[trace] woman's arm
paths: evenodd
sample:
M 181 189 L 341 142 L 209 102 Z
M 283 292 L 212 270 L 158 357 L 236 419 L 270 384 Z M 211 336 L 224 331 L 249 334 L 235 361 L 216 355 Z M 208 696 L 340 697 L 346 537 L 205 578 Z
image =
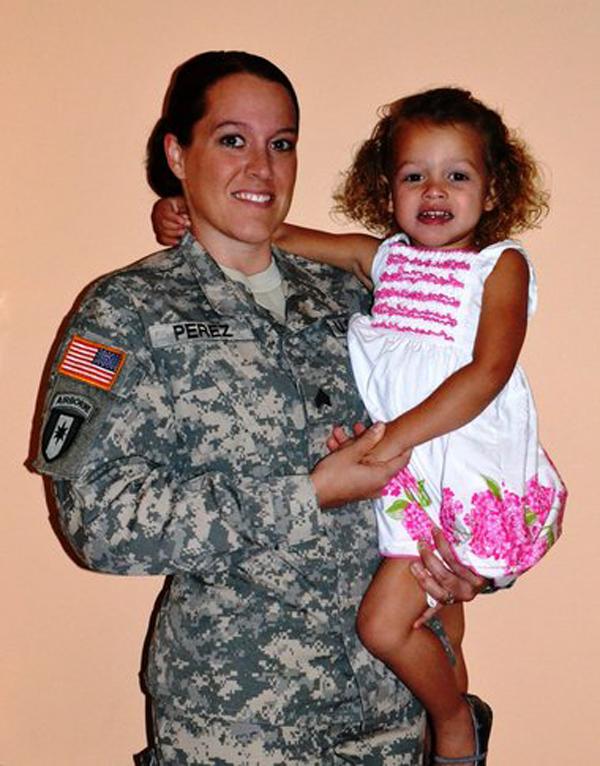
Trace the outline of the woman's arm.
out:
M 408 455 L 393 456 L 390 460 L 371 465 L 365 464 L 364 459 L 381 440 L 385 432 L 385 424 L 378 423 L 365 430 L 361 430 L 353 439 L 348 439 L 347 443 L 324 458 L 316 465 L 310 475 L 320 507 L 324 509 L 337 507 L 357 500 L 378 498 L 389 480 L 408 463 Z
M 197 403 L 206 392 L 193 435 L 182 426 L 192 409 L 183 415 L 175 409 L 173 391 L 180 379 L 159 372 L 156 347 L 152 347 L 140 311 L 140 288 L 133 294 L 130 286 L 140 278 L 124 272 L 99 284 L 87 295 L 66 334 L 51 376 L 42 431 L 42 450 L 34 466 L 52 481 L 62 527 L 76 553 L 91 569 L 120 574 L 171 574 L 177 572 L 209 572 L 242 549 L 294 545 L 323 534 L 322 508 L 334 507 L 349 501 L 374 496 L 403 465 L 399 459 L 369 467 L 360 461 L 381 437 L 382 427 L 371 429 L 355 447 L 325 458 L 312 470 L 301 459 L 289 469 L 266 475 L 242 449 L 232 454 L 231 407 L 210 387 L 194 390 Z M 99 361 L 79 363 L 74 357 L 75 370 L 64 368 L 66 348 L 75 335 L 86 350 L 101 349 Z M 268 405 L 262 406 L 261 428 L 269 427 Z M 165 360 L 185 351 L 167 346 Z M 100 388 L 89 375 L 101 375 Z M 282 424 L 274 418 L 272 428 L 277 432 Z M 347 472 L 353 476 L 350 484 L 344 477 Z
M 374 256 L 381 241 L 366 234 L 334 234 L 285 223 L 277 230 L 274 237 L 274 244 L 283 249 L 308 259 L 327 264 L 355 274 L 367 286 L 372 287 L 370 276 Z
M 485 284 L 481 314 L 471 362 L 450 376 L 423 402 L 388 424 L 385 436 L 367 460 L 386 460 L 431 439 L 461 427 L 481 413 L 506 384 L 515 366 L 526 333 L 529 270 L 524 257 L 517 250 L 507 249 L 501 256 Z

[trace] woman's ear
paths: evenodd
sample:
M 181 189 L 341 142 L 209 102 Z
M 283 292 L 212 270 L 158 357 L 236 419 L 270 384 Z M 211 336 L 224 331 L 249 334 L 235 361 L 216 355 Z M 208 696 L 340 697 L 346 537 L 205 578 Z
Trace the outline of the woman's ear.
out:
M 185 180 L 185 165 L 183 151 L 175 135 L 170 133 L 167 133 L 164 138 L 164 149 L 168 164 L 174 175 L 180 180 Z

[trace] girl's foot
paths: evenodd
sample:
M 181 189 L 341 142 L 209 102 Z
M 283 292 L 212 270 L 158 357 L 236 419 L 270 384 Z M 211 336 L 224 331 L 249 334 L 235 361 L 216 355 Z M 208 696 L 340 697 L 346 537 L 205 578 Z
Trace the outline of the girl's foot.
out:
M 436 746 L 437 754 L 433 759 L 433 764 L 460 764 L 466 766 L 485 766 L 488 742 L 490 734 L 493 716 L 491 708 L 484 702 L 474 695 L 465 695 L 465 704 L 454 719 L 453 723 L 445 722 L 436 731 Z M 466 708 L 469 717 L 468 732 L 464 729 L 465 724 L 464 709 Z M 460 740 L 462 752 L 455 752 Z M 464 749 L 466 740 L 470 742 L 468 749 Z M 456 727 L 450 733 L 450 726 Z
M 457 712 L 453 717 L 440 722 L 434 722 L 436 756 L 434 763 L 439 762 L 438 758 L 458 758 L 475 752 L 475 742 L 473 726 L 469 704 L 464 699 Z M 469 764 L 469 766 L 475 766 L 475 764 Z

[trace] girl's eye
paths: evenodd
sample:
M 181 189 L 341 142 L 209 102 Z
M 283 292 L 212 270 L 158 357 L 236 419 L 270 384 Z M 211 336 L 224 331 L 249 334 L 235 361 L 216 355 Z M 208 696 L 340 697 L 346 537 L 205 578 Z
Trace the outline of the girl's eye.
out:
M 295 150 L 295 144 L 292 140 L 283 138 L 272 140 L 271 145 L 272 149 L 278 152 L 289 152 Z
M 411 183 L 416 183 L 422 180 L 422 175 L 418 173 L 410 173 L 406 175 L 405 175 L 403 180 L 406 182 Z
M 466 174 L 462 172 L 458 171 L 453 171 L 455 172 L 450 173 L 449 178 L 453 181 L 468 181 L 470 177 Z
M 218 141 L 224 146 L 231 148 L 240 148 L 244 146 L 245 142 L 244 138 L 240 135 L 236 134 L 228 134 L 221 137 Z

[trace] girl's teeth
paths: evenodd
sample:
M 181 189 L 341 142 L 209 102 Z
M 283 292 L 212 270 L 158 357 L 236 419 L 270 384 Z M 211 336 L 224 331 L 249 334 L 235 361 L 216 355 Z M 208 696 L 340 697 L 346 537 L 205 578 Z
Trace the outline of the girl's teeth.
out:
M 419 214 L 419 217 L 428 218 L 450 218 L 451 214 L 446 211 L 424 211 Z

